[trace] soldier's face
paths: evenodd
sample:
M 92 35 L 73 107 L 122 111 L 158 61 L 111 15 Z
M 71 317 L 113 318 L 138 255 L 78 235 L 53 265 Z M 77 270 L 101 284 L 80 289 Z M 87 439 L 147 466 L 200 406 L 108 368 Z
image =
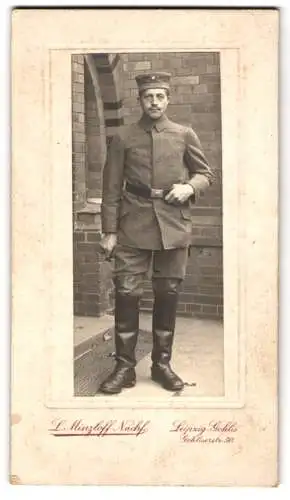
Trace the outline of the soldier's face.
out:
M 140 104 L 143 111 L 148 116 L 152 119 L 159 119 L 165 112 L 169 103 L 169 98 L 165 89 L 148 89 L 143 92 L 140 98 Z

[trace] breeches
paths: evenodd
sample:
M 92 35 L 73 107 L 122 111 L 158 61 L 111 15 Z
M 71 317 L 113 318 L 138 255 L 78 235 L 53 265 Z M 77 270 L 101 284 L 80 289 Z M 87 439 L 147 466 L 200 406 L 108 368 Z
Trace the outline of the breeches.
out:
M 117 245 L 114 256 L 115 256 L 114 281 L 116 289 L 120 294 L 140 296 L 143 294 L 143 285 L 144 281 L 148 276 L 152 278 L 152 284 L 154 292 L 170 292 L 177 293 L 179 286 L 185 277 L 188 254 L 188 248 L 182 248 L 156 251 L 140 249 Z

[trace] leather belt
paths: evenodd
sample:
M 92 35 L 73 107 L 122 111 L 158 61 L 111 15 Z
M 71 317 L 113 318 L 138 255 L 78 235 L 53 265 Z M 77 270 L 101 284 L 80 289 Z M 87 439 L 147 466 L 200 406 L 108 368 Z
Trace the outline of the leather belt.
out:
M 126 191 L 137 196 L 140 196 L 149 199 L 163 199 L 169 191 L 169 190 L 151 188 L 147 186 L 143 185 L 134 185 L 130 183 L 126 182 L 125 187 Z

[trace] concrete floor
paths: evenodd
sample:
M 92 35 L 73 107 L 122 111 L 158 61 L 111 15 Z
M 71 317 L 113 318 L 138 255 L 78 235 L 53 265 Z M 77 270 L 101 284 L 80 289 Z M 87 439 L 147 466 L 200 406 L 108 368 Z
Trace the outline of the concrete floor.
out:
M 182 392 L 183 396 L 219 397 L 224 395 L 224 383 L 223 372 L 224 368 L 223 357 L 223 323 L 213 320 L 178 317 L 177 322 L 172 361 L 171 366 L 187 384 Z M 133 389 L 124 389 L 118 398 L 147 397 L 171 397 L 170 393 L 161 388 L 150 379 L 150 370 L 151 360 L 149 354 L 142 359 L 136 367 L 137 377 L 137 384 Z M 75 317 L 74 327 L 74 334 L 75 347 L 79 348 L 86 345 L 87 341 L 96 335 L 100 334 L 113 326 L 113 316 L 104 316 L 100 318 L 86 317 Z M 140 314 L 140 328 L 150 331 L 151 327 L 151 314 Z

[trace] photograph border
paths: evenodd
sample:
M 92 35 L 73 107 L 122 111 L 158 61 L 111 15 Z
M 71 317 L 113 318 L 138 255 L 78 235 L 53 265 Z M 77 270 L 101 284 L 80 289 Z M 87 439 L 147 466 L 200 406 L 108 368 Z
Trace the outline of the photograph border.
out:
M 241 210 L 239 192 L 241 178 L 237 163 L 235 172 L 232 167 L 232 156 L 238 157 L 239 140 L 230 142 L 225 138 L 235 130 L 237 138 L 239 134 L 239 78 L 239 52 L 237 48 L 225 49 L 209 47 L 205 49 L 197 48 L 179 48 L 177 52 L 218 52 L 220 57 L 222 120 L 222 165 L 223 187 L 223 257 L 227 264 L 224 268 L 224 318 L 223 322 L 224 344 L 224 396 L 216 397 L 199 397 L 181 396 L 172 400 L 165 398 L 143 398 L 121 399 L 117 396 L 101 397 L 88 396 L 82 397 L 73 396 L 71 383 L 68 383 L 67 375 L 59 379 L 59 364 L 68 368 L 73 377 L 73 362 L 72 351 L 69 346 L 72 341 L 72 333 L 67 334 L 68 328 L 62 335 L 62 343 L 57 342 L 59 318 L 52 309 L 49 316 L 57 322 L 48 329 L 47 338 L 50 349 L 50 363 L 49 378 L 50 386 L 46 402 L 47 407 L 78 408 L 106 407 L 127 408 L 152 408 L 156 407 L 185 408 L 239 408 L 244 405 L 245 339 L 242 328 L 240 293 L 239 286 L 242 272 L 238 244 L 240 227 L 239 223 Z M 50 84 L 47 94 L 47 117 L 49 121 L 51 158 L 50 165 L 51 178 L 48 182 L 53 188 L 54 193 L 62 192 L 61 197 L 73 206 L 69 191 L 64 195 L 64 185 L 68 191 L 73 189 L 68 183 L 71 172 L 72 145 L 71 140 L 72 122 L 68 114 L 71 103 L 71 85 L 65 94 L 64 82 L 68 83 L 68 74 L 71 70 L 70 57 L 75 54 L 84 54 L 92 52 L 84 49 L 49 49 L 49 61 L 45 80 L 53 83 L 53 89 Z M 56 245 L 50 253 L 55 262 L 59 259 L 63 246 L 63 227 L 71 227 L 71 213 L 66 209 L 59 213 L 60 200 L 55 193 L 50 202 L 49 213 L 55 214 L 55 218 L 51 217 L 49 242 L 56 241 Z M 139 50 L 112 47 L 109 52 L 118 53 L 141 52 Z M 70 248 L 66 248 L 62 258 L 73 259 L 71 234 Z M 59 290 L 55 297 L 51 297 L 49 303 L 59 307 Z M 54 136 L 55 123 L 64 123 L 63 130 Z M 73 314 L 73 305 L 67 305 L 68 312 L 64 314 L 64 304 L 62 303 L 62 315 Z M 72 274 L 64 281 L 68 287 L 70 278 L 73 285 L 72 261 L 68 264 Z M 59 167 L 66 165 L 65 180 L 59 173 Z M 51 277 L 47 278 L 51 284 L 50 291 L 57 290 L 53 283 L 53 268 Z M 60 295 L 68 298 L 72 296 L 71 292 L 63 289 Z M 94 53 L 104 52 L 104 48 L 96 48 Z M 161 52 L 173 52 L 168 47 Z M 227 217 L 227 207 L 230 207 L 230 217 Z M 59 109 L 60 95 L 63 106 Z M 67 327 L 73 328 L 71 319 Z M 55 334 L 55 342 L 51 341 Z M 57 378 L 53 382 L 55 372 Z M 59 234 L 55 230 L 58 226 Z M 58 279 L 58 270 L 55 277 Z M 156 52 L 155 50 L 145 52 Z
M 14 250 L 12 266 L 13 319 L 12 324 L 12 385 L 11 408 L 12 413 L 11 478 L 19 484 L 166 485 L 225 486 L 277 486 L 277 418 L 278 270 L 278 31 L 279 13 L 276 9 L 254 10 L 175 10 L 173 18 L 170 12 L 153 9 L 157 21 L 162 17 L 160 30 L 148 33 L 143 22 L 144 11 L 117 11 L 118 23 L 111 11 L 54 10 L 32 10 L 13 11 L 12 75 L 13 107 L 12 111 L 13 143 L 12 245 Z M 239 156 L 232 156 L 233 166 L 238 161 L 242 177 L 239 182 L 239 198 L 242 208 L 238 222 L 245 232 L 239 233 L 240 292 L 239 311 L 233 310 L 233 314 L 241 319 L 245 361 L 244 407 L 175 408 L 169 407 L 164 411 L 142 408 L 91 407 L 85 408 L 62 407 L 61 403 L 66 401 L 67 389 L 73 394 L 72 363 L 66 364 L 67 355 L 55 350 L 55 339 L 60 345 L 73 315 L 62 310 L 62 303 L 72 304 L 72 287 L 64 287 L 65 278 L 72 284 L 71 268 L 66 249 L 54 262 L 55 252 L 60 243 L 50 234 L 58 234 L 61 227 L 63 242 L 71 239 L 71 226 L 62 225 L 67 213 L 71 214 L 71 192 L 63 193 L 59 185 L 71 186 L 71 169 L 58 168 L 60 164 L 71 164 L 71 148 L 62 148 L 68 139 L 61 123 L 70 123 L 71 109 L 67 102 L 67 90 L 71 84 L 70 70 L 63 81 L 64 89 L 57 89 L 57 70 L 51 82 L 54 98 L 63 103 L 53 117 L 53 131 L 49 127 L 49 109 L 47 100 L 50 85 L 45 69 L 49 63 L 47 48 L 62 49 L 76 46 L 83 51 L 80 41 L 91 52 L 102 48 L 106 53 L 121 40 L 127 45 L 132 44 L 139 51 L 170 46 L 175 52 L 186 45 L 200 47 L 206 42 L 209 47 L 238 48 L 240 53 L 239 132 Z M 58 440 L 49 432 L 57 419 L 82 419 L 90 424 L 96 419 L 109 420 L 113 417 L 117 419 L 147 419 L 150 423 L 149 434 L 143 439 L 120 437 L 99 439 L 98 444 L 89 437 Z M 168 432 L 176 418 L 195 424 L 209 423 L 213 418 L 217 421 L 236 422 L 237 430 L 234 442 L 226 448 L 200 444 L 192 445 L 182 442 L 177 434 Z M 53 159 L 57 158 L 58 182 L 54 184 L 49 171 L 51 154 Z M 56 384 L 63 378 L 70 378 L 63 391 Z M 142 467 L 131 467 L 133 458 L 142 458 Z M 55 405 L 52 409 L 45 406 L 53 397 Z M 51 131 L 53 135 L 52 151 L 49 146 Z M 58 368 L 58 373 L 51 367 L 52 360 Z M 86 469 L 82 467 L 85 459 L 89 465 Z M 127 22 L 135 29 L 126 30 Z M 235 142 L 232 130 L 231 148 Z M 61 198 L 61 209 L 55 202 Z M 71 329 L 71 351 L 73 344 L 73 333 Z

